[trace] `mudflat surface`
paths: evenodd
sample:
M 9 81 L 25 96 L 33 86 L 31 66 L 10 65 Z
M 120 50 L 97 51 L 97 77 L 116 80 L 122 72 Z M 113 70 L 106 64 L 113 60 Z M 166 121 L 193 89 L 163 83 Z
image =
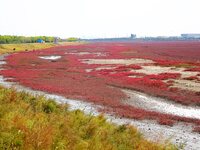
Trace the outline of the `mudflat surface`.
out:
M 105 113 L 107 114 L 104 114 L 108 121 L 112 122 L 119 125 L 126 124 L 130 124 L 138 128 L 141 133 L 148 139 L 152 141 L 161 142 L 166 143 L 166 141 L 171 142 L 178 145 L 184 145 L 184 149 L 187 150 L 196 150 L 200 149 L 200 134 L 192 132 L 192 126 L 191 124 L 185 125 L 181 123 L 177 124 L 172 127 L 168 126 L 160 125 L 153 121 L 146 120 L 140 121 L 132 119 L 128 119 L 124 117 L 118 117 L 113 114 Z M 47 98 L 54 99 L 56 102 L 61 103 L 65 103 L 69 104 L 71 110 L 74 110 L 79 109 L 83 111 L 87 114 L 91 114 L 96 115 L 102 113 L 97 110 L 102 108 L 102 106 L 96 105 L 92 103 L 85 102 L 77 100 L 68 99 L 62 96 L 51 94 L 45 92 L 33 90 L 31 89 L 12 82 L 7 82 L 1 75 L 0 80 L 0 84 L 6 87 L 13 87 L 17 89 L 19 91 L 24 91 L 34 95 L 42 95 L 46 97 Z
M 97 108 L 102 112 L 106 113 L 108 118 L 117 123 L 128 123 L 136 125 L 145 135 L 151 139 L 158 140 L 154 137 L 163 136 L 169 139 L 172 135 L 172 142 L 177 143 L 187 142 L 187 149 L 198 149 L 198 144 L 199 134 L 192 132 L 194 126 L 200 126 L 199 110 L 200 98 L 199 90 L 200 78 L 200 64 L 198 54 L 200 57 L 200 43 L 196 42 L 176 42 L 166 43 L 95 43 L 82 45 L 62 46 L 39 51 L 18 53 L 13 54 L 5 57 L 7 63 L 1 60 L 2 68 L 1 73 L 9 83 L 17 83 L 26 87 L 30 87 L 32 93 L 35 90 L 56 94 L 50 97 L 54 98 L 59 102 L 66 102 L 70 103 L 72 107 L 82 109 L 85 107 L 86 112 L 92 110 L 94 114 L 98 114 Z M 157 123 L 168 125 L 169 126 L 162 126 Z M 2 83 L 6 82 L 2 77 Z M 121 119 L 115 116 L 121 116 Z M 78 105 L 74 104 L 75 101 Z

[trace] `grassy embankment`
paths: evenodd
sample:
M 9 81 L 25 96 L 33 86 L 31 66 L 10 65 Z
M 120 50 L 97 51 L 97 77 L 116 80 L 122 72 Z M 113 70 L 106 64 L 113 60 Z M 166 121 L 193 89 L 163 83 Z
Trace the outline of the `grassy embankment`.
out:
M 127 125 L 123 125 L 119 126 L 106 122 L 106 119 L 101 115 L 95 117 L 90 115 L 86 115 L 82 112 L 78 110 L 73 111 L 69 111 L 67 104 L 58 104 L 52 100 L 47 100 L 41 96 L 32 96 L 24 92 L 17 92 L 13 89 L 7 89 L 0 86 L 0 149 L 61 149 L 80 150 L 85 149 L 98 150 L 111 150 L 115 149 L 128 150 L 136 149 L 143 150 L 159 150 L 168 149 L 166 150 L 176 149 L 172 144 L 160 144 L 147 141 L 143 137 L 134 127 Z
M 177 148 L 168 143 L 160 144 L 147 141 L 134 127 L 127 125 L 118 126 L 107 122 L 102 115 L 95 117 L 90 115 L 86 115 L 82 112 L 78 110 L 74 111 L 69 111 L 67 105 L 61 105 L 56 103 L 52 100 L 47 100 L 41 96 L 34 97 L 24 92 L 17 92 L 13 89 L 7 89 L 0 86 L 0 149 L 69 149 L 71 150 L 76 149 L 80 150 L 85 149 L 97 150 L 100 149 L 104 150 L 119 149 L 124 150 L 129 149 L 156 150 L 165 149 L 169 150 Z M 53 47 L 55 44 L 5 44 L 0 46 L 0 54 L 10 52 L 38 49 Z M 16 51 L 12 51 L 14 47 Z

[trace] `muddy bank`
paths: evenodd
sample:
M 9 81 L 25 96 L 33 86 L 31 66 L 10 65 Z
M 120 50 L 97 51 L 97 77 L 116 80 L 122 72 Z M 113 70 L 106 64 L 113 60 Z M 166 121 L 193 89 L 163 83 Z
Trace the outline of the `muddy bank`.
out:
M 134 106 L 148 110 L 154 111 L 167 114 L 170 114 L 183 117 L 191 118 L 200 119 L 200 107 L 190 106 L 185 106 L 174 102 L 168 101 L 162 98 L 159 98 L 155 97 L 139 92 L 138 92 L 131 90 L 122 90 L 129 98 L 123 102 L 125 103 L 125 104 Z

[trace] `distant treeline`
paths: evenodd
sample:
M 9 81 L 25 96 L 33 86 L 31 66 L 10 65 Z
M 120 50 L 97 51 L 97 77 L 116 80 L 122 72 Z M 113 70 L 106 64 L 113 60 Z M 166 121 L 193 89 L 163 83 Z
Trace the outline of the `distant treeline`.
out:
M 16 36 L 4 35 L 0 35 L 0 44 L 4 44 L 17 43 L 36 43 L 38 39 L 41 39 L 46 42 L 53 42 L 54 38 L 55 37 L 43 36 L 36 36 L 32 37 L 34 36 L 29 37 L 21 36 Z
M 75 42 L 81 39 L 75 37 L 71 37 L 66 40 L 69 42 Z

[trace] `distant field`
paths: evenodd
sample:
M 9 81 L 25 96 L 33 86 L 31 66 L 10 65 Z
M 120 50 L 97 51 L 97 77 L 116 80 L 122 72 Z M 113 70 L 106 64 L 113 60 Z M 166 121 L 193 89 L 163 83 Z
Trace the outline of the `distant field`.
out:
M 51 43 L 22 43 L 20 44 L 0 44 L 0 54 L 6 53 L 10 53 L 22 51 L 26 51 L 35 50 L 44 49 L 56 46 L 58 45 Z M 62 42 L 58 44 L 61 45 L 75 45 L 80 44 L 82 43 L 74 42 Z
M 3 54 L 1 53 L 15 52 L 29 50 L 33 50 L 42 49 L 49 48 L 55 46 L 55 44 L 51 43 L 27 43 L 25 44 L 0 44 L 0 53 Z

